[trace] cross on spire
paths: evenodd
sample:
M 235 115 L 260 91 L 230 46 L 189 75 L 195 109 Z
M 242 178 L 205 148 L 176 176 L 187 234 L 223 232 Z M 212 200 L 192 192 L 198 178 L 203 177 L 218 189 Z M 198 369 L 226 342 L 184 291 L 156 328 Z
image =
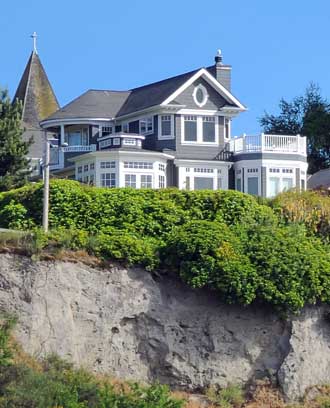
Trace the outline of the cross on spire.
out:
M 38 53 L 37 50 L 37 34 L 38 33 L 34 32 L 33 33 L 31 36 L 31 37 L 33 40 L 33 52 L 37 54 Z

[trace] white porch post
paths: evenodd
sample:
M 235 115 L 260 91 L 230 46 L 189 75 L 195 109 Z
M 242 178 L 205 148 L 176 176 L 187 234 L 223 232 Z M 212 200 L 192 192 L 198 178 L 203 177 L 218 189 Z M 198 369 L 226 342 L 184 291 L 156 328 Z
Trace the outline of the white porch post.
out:
M 60 133 L 60 145 L 63 145 L 65 141 L 65 129 L 63 123 L 60 127 L 61 132 Z

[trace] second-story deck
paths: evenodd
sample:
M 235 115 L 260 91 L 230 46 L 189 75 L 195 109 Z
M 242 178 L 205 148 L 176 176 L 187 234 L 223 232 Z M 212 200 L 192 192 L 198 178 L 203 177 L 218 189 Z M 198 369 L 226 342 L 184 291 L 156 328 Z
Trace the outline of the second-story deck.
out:
M 244 135 L 234 138 L 230 142 L 230 150 L 234 155 L 246 153 L 272 153 L 295 154 L 307 156 L 307 152 L 306 137 L 298 135 L 274 135 L 261 133 L 260 135 Z

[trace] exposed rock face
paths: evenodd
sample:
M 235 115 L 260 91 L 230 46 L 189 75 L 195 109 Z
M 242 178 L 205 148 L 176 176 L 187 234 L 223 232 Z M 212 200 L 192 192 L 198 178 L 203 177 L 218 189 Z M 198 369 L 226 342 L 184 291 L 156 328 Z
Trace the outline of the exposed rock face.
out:
M 330 382 L 330 324 L 323 320 L 325 311 L 320 308 L 309 309 L 298 318 L 290 322 L 281 321 L 276 315 L 262 308 L 244 308 L 222 304 L 213 293 L 192 290 L 168 278 L 154 279 L 149 273 L 137 268 L 127 269 L 117 266 L 107 270 L 97 270 L 82 264 L 34 262 L 18 256 L 0 255 L 0 309 L 16 313 L 20 317 L 16 337 L 28 353 L 39 356 L 54 352 L 71 360 L 78 365 L 100 372 L 105 372 L 120 378 L 148 381 L 157 380 L 175 387 L 198 390 L 211 384 L 243 383 L 266 376 L 274 377 L 278 371 L 280 382 L 288 398 L 301 396 L 307 387 L 316 384 Z

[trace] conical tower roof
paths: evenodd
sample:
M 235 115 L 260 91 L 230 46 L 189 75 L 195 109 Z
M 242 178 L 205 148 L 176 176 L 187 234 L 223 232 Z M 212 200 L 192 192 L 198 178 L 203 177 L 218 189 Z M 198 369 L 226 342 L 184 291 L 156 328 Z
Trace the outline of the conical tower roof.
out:
M 22 118 L 23 126 L 29 129 L 33 128 L 38 130 L 39 126 L 39 122 L 52 114 L 59 109 L 59 105 L 57 99 L 38 55 L 34 49 L 31 54 L 16 92 L 13 100 L 19 99 L 23 104 L 23 114 Z

